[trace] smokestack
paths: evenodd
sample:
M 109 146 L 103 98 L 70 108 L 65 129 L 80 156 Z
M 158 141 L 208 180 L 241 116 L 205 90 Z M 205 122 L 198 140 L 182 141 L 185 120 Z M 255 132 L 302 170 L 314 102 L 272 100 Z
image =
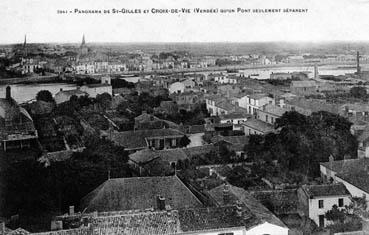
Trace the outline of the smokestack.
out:
M 6 99 L 9 100 L 11 99 L 11 88 L 12 87 L 8 86 L 6 88 Z
M 314 66 L 314 77 L 315 79 L 319 78 L 319 76 L 318 67 L 316 63 Z
M 360 76 L 361 72 L 360 63 L 359 58 L 360 60 L 360 55 L 358 50 L 357 52 L 357 59 L 356 57 L 357 61 L 357 75 Z

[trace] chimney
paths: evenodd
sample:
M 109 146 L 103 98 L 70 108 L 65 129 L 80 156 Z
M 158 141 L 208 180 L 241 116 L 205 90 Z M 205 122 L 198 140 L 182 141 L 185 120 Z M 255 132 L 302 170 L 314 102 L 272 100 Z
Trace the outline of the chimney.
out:
M 229 185 L 227 184 L 225 184 L 223 190 L 223 200 L 224 204 L 228 204 L 230 201 L 230 194 L 229 190 L 230 192 Z
M 360 64 L 360 60 L 359 62 L 360 56 L 359 51 L 357 51 L 357 59 L 356 57 L 357 63 L 357 75 L 360 76 L 361 71 Z
M 74 210 L 74 206 L 69 206 L 69 215 L 74 215 L 75 211 Z
M 9 100 L 11 99 L 11 88 L 12 87 L 8 86 L 6 88 L 6 99 Z
M 158 210 L 164 210 L 166 209 L 165 202 L 165 197 L 163 197 L 160 195 L 158 195 L 157 198 L 157 204 Z
M 236 213 L 237 217 L 242 217 L 242 211 L 243 207 L 242 209 L 242 203 L 238 202 L 237 201 L 236 208 Z

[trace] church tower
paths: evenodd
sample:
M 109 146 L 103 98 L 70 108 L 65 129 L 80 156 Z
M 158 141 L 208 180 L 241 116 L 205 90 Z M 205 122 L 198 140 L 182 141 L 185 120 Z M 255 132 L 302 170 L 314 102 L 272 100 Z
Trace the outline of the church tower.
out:
M 88 54 L 88 48 L 85 41 L 85 36 L 83 33 L 82 42 L 80 48 L 80 53 L 81 55 L 85 55 Z

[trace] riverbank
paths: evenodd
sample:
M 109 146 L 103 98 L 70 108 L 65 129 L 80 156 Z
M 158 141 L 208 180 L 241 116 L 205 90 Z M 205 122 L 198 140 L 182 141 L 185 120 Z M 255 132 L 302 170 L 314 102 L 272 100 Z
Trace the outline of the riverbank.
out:
M 58 75 L 40 76 L 34 77 L 6 78 L 0 79 L 0 85 L 15 84 L 29 84 L 62 83 L 66 83 L 75 84 L 79 81 L 75 81 L 74 77 L 96 77 L 108 75 L 119 76 L 135 76 L 160 75 L 165 75 L 183 73 L 196 73 L 217 71 L 236 70 L 249 70 L 281 68 L 286 67 L 286 68 L 299 67 L 313 67 L 316 63 L 301 63 L 295 64 L 290 63 L 286 64 L 257 65 L 250 64 L 244 65 L 220 66 L 215 66 L 203 68 L 172 69 L 159 70 L 147 71 L 123 71 L 125 72 L 111 74 L 107 73 L 99 74 L 77 75 L 66 75 L 64 80 Z M 339 67 L 348 66 L 351 68 L 355 66 L 355 62 L 337 62 L 333 63 L 317 63 L 318 67 L 325 66 L 335 66 Z M 362 64 L 361 67 L 369 66 L 369 64 Z

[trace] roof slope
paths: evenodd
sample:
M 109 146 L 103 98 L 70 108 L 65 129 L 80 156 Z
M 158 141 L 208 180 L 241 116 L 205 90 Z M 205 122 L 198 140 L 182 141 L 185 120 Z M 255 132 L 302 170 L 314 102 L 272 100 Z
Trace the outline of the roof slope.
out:
M 192 232 L 204 230 L 221 229 L 236 227 L 244 227 L 248 228 L 253 226 L 259 224 L 259 221 L 248 211 L 243 208 L 241 214 L 242 215 L 237 215 L 237 206 L 222 206 L 220 207 L 198 208 L 183 210 L 179 210 L 179 217 L 181 230 L 184 232 L 190 231 Z
M 319 185 L 305 185 L 301 186 L 308 196 L 312 197 L 316 197 L 335 196 L 340 196 L 345 195 L 349 196 L 350 194 L 346 187 L 341 183 L 337 184 L 333 184 Z
M 86 212 L 90 212 L 97 211 L 102 212 L 140 209 L 157 208 L 157 196 L 165 197 L 166 201 L 166 205 L 170 205 L 174 209 L 189 207 L 201 207 L 202 203 L 192 193 L 180 180 L 177 176 L 166 176 L 164 177 L 144 177 L 122 178 L 110 179 L 106 181 L 82 199 L 81 203 L 82 209 L 86 208 Z
M 237 202 L 237 201 L 242 202 L 249 211 L 261 221 L 283 227 L 287 226 L 280 220 L 270 211 L 265 207 L 258 201 L 253 197 L 248 192 L 241 188 L 230 185 L 228 185 L 229 189 L 229 198 L 228 203 L 224 201 L 223 191 L 225 186 L 224 184 L 210 190 L 209 193 L 217 202 L 218 204 L 222 205 L 233 204 Z

